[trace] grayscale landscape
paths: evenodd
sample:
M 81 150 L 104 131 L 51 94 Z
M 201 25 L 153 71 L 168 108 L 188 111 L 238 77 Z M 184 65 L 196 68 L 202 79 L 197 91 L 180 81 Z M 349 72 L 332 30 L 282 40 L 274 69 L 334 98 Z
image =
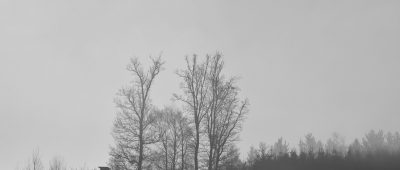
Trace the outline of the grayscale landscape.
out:
M 18 1 L 0 0 L 0 169 L 11 170 L 234 170 L 359 170 L 400 170 L 400 1 L 356 0 L 321 1 L 310 0 L 265 1 L 191 1 L 83 0 L 24 0 Z

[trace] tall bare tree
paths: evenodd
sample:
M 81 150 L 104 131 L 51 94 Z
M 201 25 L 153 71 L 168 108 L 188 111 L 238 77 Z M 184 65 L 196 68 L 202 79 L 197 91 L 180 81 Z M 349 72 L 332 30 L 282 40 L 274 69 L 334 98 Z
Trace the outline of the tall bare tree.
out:
M 205 62 L 198 63 L 196 54 L 192 58 L 186 57 L 186 69 L 181 70 L 176 73 L 183 79 L 182 87 L 183 95 L 173 94 L 176 99 L 184 102 L 193 117 L 193 122 L 195 127 L 194 146 L 194 169 L 197 170 L 199 169 L 199 152 L 201 127 L 201 123 L 207 112 L 207 104 L 206 100 L 208 91 L 207 79 L 207 75 L 209 67 L 209 56 L 206 56 Z
M 209 143 L 208 158 L 208 170 L 215 170 L 219 169 L 220 160 L 222 155 L 227 151 L 227 147 L 229 144 L 237 139 L 237 135 L 241 129 L 241 125 L 244 119 L 244 115 L 247 113 L 248 101 L 246 100 L 240 100 L 238 96 L 239 88 L 235 86 L 235 78 L 226 79 L 222 72 L 224 65 L 221 54 L 217 53 L 211 59 L 209 72 L 207 75 L 207 79 L 209 87 L 208 100 L 208 111 L 206 115 L 206 126 Z
M 129 87 L 121 89 L 118 94 L 119 96 L 115 101 L 119 111 L 115 120 L 113 130 L 113 136 L 117 145 L 111 149 L 111 155 L 115 160 L 119 160 L 120 168 L 128 169 L 135 168 L 139 170 L 143 170 L 144 162 L 147 157 L 146 152 L 150 149 L 146 146 L 157 141 L 155 135 L 151 131 L 150 126 L 154 121 L 154 117 L 151 113 L 151 105 L 149 97 L 151 87 L 152 87 L 154 80 L 160 72 L 162 68 L 163 62 L 160 57 L 156 59 L 151 58 L 152 62 L 150 67 L 146 72 L 143 68 L 141 63 L 136 59 L 131 59 L 131 63 L 127 66 L 127 70 L 132 73 L 134 79 Z

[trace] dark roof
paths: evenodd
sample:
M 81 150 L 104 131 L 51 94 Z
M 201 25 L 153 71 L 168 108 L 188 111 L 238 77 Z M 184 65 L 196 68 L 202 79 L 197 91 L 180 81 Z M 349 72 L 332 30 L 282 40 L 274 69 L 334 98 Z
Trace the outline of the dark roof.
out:
M 100 170 L 110 170 L 110 168 L 108 167 L 99 167 Z

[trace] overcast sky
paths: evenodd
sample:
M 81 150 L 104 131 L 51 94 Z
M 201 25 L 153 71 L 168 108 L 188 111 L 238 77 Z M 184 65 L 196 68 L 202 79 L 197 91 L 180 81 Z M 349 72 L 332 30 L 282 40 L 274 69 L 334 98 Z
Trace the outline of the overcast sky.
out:
M 240 76 L 241 95 L 247 97 L 252 105 L 238 144 L 244 158 L 250 146 L 263 141 L 270 145 L 282 136 L 294 147 L 301 137 L 310 132 L 324 141 L 334 132 L 344 135 L 348 143 L 356 137 L 361 137 L 371 129 L 382 129 L 386 131 L 400 131 L 400 1 L 356 1 L 352 0 L 334 1 L 238 1 L 234 0 L 204 2 L 187 1 L 181 2 L 173 1 L 95 0 L 17 0 L 0 0 L 0 161 L 1 169 L 12 169 L 23 166 L 34 148 L 39 148 L 46 168 L 50 158 L 56 155 L 62 156 L 70 167 L 79 167 L 85 164 L 89 167 L 103 166 L 108 159 L 109 146 L 114 143 L 110 134 L 114 117 L 117 110 L 113 101 L 119 88 L 127 84 L 132 80 L 125 68 L 131 57 L 139 57 L 141 61 L 146 61 L 150 55 L 157 56 L 161 54 L 166 62 L 165 69 L 156 80 L 151 96 L 155 105 L 159 107 L 166 105 L 181 105 L 171 101 L 172 94 L 180 92 L 179 85 L 181 80 L 173 73 L 184 66 L 184 56 L 195 53 L 201 56 L 219 51 L 223 53 L 226 64 L 225 73 L 230 76 Z

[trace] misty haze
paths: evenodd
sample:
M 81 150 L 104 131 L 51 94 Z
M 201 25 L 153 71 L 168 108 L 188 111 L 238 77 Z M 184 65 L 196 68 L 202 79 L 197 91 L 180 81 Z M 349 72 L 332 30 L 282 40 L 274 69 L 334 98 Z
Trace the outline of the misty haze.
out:
M 54 1 L 48 0 L 22 1 L 0 0 L 0 169 L 11 170 L 273 170 L 365 170 L 400 170 L 400 1 L 354 0 L 322 1 L 305 0 L 271 1 L 194 1 L 80 0 Z

